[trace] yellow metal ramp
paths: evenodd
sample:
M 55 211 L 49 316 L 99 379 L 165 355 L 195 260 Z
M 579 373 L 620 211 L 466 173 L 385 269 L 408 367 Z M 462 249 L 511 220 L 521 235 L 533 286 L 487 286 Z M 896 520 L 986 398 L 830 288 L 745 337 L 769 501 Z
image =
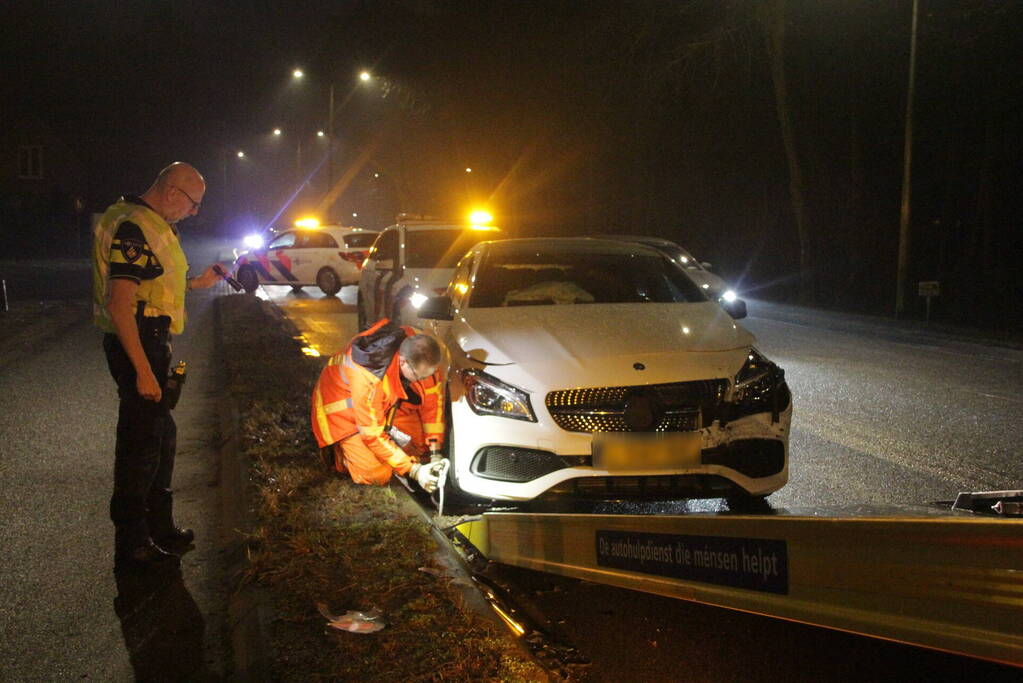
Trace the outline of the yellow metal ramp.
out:
M 501 563 L 956 653 L 1023 667 L 1023 520 L 964 517 L 854 517 L 703 515 L 682 516 L 506 513 L 494 512 L 457 526 L 457 531 L 489 559 Z

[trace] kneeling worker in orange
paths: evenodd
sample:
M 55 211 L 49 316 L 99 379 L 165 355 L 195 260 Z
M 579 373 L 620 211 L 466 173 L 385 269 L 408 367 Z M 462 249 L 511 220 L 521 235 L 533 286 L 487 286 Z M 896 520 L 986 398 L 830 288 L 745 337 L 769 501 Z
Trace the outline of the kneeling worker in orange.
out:
M 385 485 L 394 472 L 414 479 L 427 491 L 435 491 L 441 469 L 439 452 L 444 438 L 444 400 L 441 371 L 442 352 L 439 343 L 433 338 L 407 326 L 399 326 L 384 318 L 352 339 L 347 348 L 331 357 L 312 393 L 311 414 L 312 428 L 321 449 L 332 445 L 335 469 L 340 472 L 347 470 L 355 483 Z M 420 464 L 419 459 L 429 450 L 431 463 Z

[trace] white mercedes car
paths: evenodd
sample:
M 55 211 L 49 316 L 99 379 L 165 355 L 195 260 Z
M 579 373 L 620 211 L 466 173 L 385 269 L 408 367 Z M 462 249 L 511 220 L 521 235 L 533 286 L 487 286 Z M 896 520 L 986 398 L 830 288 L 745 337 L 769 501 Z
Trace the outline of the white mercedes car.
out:
M 424 328 L 445 342 L 450 356 L 448 380 L 450 488 L 465 497 L 497 501 L 524 501 L 563 496 L 600 500 L 767 496 L 786 484 L 791 398 L 782 370 L 753 347 L 754 338 L 658 250 L 638 243 L 582 238 L 495 240 L 478 244 L 461 259 L 446 293 L 426 300 L 417 311 Z M 731 314 L 742 318 L 745 306 L 734 306 Z

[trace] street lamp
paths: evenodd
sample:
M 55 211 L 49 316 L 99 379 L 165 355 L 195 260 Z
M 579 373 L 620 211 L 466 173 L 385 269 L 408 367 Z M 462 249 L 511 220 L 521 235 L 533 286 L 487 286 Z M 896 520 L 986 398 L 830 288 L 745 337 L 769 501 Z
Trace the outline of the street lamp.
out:
M 317 132 L 317 136 L 319 137 L 323 137 L 325 136 L 325 132 L 322 130 L 318 130 Z
M 465 170 L 465 171 L 467 174 L 471 174 L 472 173 L 472 169 L 471 167 L 467 167 Z
M 273 133 L 275 136 L 279 136 L 282 134 L 282 130 L 279 128 L 274 128 Z
M 359 78 L 363 83 L 369 82 L 372 78 L 372 76 L 369 72 L 364 70 L 359 74 Z
M 300 69 L 294 69 L 292 73 L 293 78 L 298 79 L 300 79 L 304 77 L 304 72 Z
M 244 151 L 239 150 L 238 152 L 237 150 L 236 156 L 239 158 L 243 158 L 246 156 L 245 155 Z

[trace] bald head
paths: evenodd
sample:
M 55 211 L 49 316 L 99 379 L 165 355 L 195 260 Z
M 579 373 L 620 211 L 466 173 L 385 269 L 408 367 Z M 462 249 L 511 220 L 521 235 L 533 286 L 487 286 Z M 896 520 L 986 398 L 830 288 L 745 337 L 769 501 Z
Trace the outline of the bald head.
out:
M 201 174 L 192 166 L 184 162 L 175 162 L 162 169 L 153 184 L 142 197 L 147 203 L 169 223 L 176 223 L 190 216 L 197 214 L 206 189 L 205 181 Z

